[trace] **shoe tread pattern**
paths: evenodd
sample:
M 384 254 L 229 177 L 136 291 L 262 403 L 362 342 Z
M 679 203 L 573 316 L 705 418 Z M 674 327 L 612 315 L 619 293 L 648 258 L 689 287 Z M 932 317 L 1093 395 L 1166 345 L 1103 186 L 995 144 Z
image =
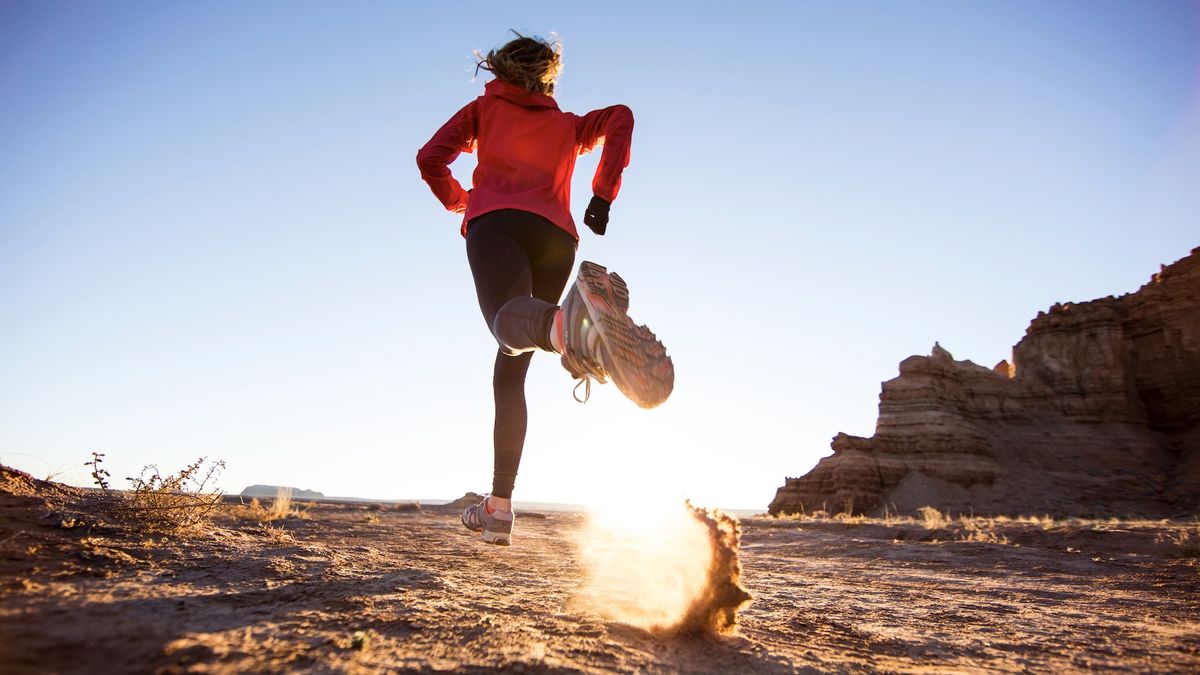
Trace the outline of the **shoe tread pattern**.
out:
M 619 389 L 640 407 L 651 408 L 664 402 L 673 390 L 674 374 L 673 362 L 657 337 L 647 326 L 634 324 L 627 314 L 630 303 L 628 287 L 623 278 L 594 263 L 585 260 L 581 265 L 579 279 L 585 286 L 589 298 L 599 298 L 609 309 L 588 303 L 593 320 L 601 329 L 605 368 Z

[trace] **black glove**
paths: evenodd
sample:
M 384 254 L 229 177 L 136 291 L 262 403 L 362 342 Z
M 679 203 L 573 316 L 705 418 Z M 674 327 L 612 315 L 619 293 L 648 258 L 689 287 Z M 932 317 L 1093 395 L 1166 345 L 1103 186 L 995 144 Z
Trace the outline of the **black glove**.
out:
M 605 234 L 608 222 L 611 203 L 598 196 L 593 196 L 584 214 L 584 223 L 597 235 L 601 236 Z

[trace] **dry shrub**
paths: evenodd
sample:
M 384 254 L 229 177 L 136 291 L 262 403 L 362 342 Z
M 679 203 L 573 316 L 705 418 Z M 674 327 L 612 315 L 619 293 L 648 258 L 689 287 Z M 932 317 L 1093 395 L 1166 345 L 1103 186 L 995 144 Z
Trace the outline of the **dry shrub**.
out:
M 294 537 L 285 529 L 269 524 L 264 523 L 260 525 L 260 533 L 267 539 L 277 544 L 290 544 L 295 542 Z
M 960 518 L 966 534 L 961 537 L 959 541 L 966 541 L 999 544 L 1009 544 L 1007 537 L 995 531 L 995 521 L 991 519 L 975 518 Z
M 923 526 L 927 529 L 939 529 L 945 527 L 950 524 L 951 519 L 936 508 L 929 506 L 923 506 L 918 509 L 918 513 L 922 521 Z
M 838 512 L 834 514 L 833 519 L 840 522 L 853 524 L 862 522 L 866 514 L 856 514 L 854 507 L 854 502 L 853 497 L 847 497 L 843 503 L 842 509 Z
M 94 481 L 107 494 L 113 494 L 117 499 L 108 507 L 111 515 L 128 525 L 144 529 L 173 531 L 189 529 L 208 521 L 223 496 L 213 485 L 218 474 L 225 466 L 224 461 L 216 461 L 204 468 L 208 458 L 202 457 L 176 473 L 163 474 L 156 465 L 146 465 L 138 477 L 129 477 L 130 489 L 123 491 L 113 491 L 106 480 L 111 474 L 101 466 L 105 454 L 93 452 L 93 460 L 85 464 L 91 467 Z
M 1179 557 L 1184 557 L 1195 558 L 1200 557 L 1200 524 L 1197 524 L 1193 529 L 1183 528 L 1167 536 L 1169 542 L 1177 547 L 1173 554 Z

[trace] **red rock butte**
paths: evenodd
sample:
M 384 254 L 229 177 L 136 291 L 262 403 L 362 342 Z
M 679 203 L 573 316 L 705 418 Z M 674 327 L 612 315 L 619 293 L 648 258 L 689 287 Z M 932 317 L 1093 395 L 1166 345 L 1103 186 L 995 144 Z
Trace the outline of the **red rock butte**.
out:
M 995 515 L 1042 514 L 1088 517 L 1166 517 L 1195 515 L 1200 507 L 1200 247 L 1188 256 L 1160 270 L 1138 292 L 1079 303 L 1058 304 L 1034 319 L 1012 352 L 1012 364 L 1002 361 L 991 369 L 956 359 L 936 342 L 929 356 L 911 356 L 900 363 L 899 376 L 883 383 L 875 435 L 867 439 L 839 433 L 831 444 L 833 452 L 802 478 L 787 478 L 768 508 L 772 514 L 807 512 L 910 513 L 925 505 L 955 514 Z

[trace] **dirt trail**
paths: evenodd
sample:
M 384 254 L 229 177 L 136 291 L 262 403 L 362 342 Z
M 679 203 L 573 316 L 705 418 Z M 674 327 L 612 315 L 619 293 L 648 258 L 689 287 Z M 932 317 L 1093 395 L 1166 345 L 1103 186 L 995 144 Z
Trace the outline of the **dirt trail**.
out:
M 0 482 L 0 672 L 204 672 L 320 670 L 352 673 L 449 670 L 473 672 L 504 668 L 516 672 L 673 672 L 1052 671 L 1118 670 L 1194 672 L 1200 668 L 1200 563 L 1167 537 L 1179 528 L 1162 524 L 1116 527 L 1005 525 L 1005 544 L 953 541 L 956 532 L 899 526 L 748 519 L 743 521 L 742 582 L 756 599 L 740 613 L 738 635 L 726 638 L 664 637 L 602 619 L 576 599 L 583 572 L 567 533 L 582 525 L 582 515 L 519 516 L 516 545 L 505 549 L 483 545 L 450 514 L 398 510 L 372 505 L 316 504 L 302 517 L 265 525 L 228 516 L 193 537 L 140 534 L 87 519 L 88 491 L 15 481 Z

